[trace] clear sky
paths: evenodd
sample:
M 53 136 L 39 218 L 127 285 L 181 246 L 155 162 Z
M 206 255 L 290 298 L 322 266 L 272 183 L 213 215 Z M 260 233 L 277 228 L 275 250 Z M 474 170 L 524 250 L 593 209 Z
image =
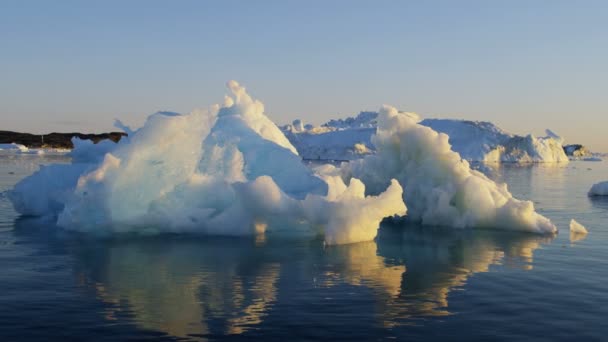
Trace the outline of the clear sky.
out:
M 279 124 L 299 118 L 317 125 L 331 118 L 350 116 L 362 110 L 375 110 L 385 103 L 426 116 L 492 121 L 510 132 L 542 134 L 549 127 L 571 142 L 583 143 L 598 151 L 608 151 L 606 132 L 608 125 L 608 1 L 370 1 L 66 1 L 0 0 L 0 129 L 40 133 L 54 131 L 110 131 L 115 117 L 138 127 L 148 114 L 162 109 L 181 112 L 222 102 L 226 80 L 236 79 L 265 104 L 268 115 Z

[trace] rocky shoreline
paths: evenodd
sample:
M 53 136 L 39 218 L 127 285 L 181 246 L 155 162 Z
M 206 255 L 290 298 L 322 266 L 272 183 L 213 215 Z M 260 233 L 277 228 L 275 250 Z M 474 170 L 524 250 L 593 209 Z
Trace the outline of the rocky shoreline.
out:
M 97 134 L 89 134 L 73 132 L 71 133 L 57 133 L 55 132 L 47 134 L 39 135 L 9 131 L 0 131 L 0 144 L 7 144 L 14 143 L 23 145 L 29 148 L 45 148 L 68 149 L 74 148 L 71 141 L 72 137 L 77 137 L 84 140 L 90 140 L 96 143 L 100 141 L 108 139 L 117 142 L 124 136 L 127 134 L 123 132 L 113 132 Z

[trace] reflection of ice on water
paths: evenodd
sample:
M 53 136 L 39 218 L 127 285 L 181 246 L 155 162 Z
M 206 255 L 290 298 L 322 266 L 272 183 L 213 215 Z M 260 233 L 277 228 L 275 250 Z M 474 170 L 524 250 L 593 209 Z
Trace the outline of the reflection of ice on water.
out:
M 532 269 L 533 252 L 543 244 L 550 242 L 552 238 L 517 233 L 461 230 L 452 230 L 412 227 L 404 230 L 400 227 L 394 228 L 382 229 L 378 240 L 379 254 L 388 260 L 406 264 L 407 270 L 402 277 L 401 293 L 388 304 L 383 318 L 386 325 L 395 325 L 402 319 L 426 316 L 439 316 L 449 314 L 448 305 L 448 296 L 451 290 L 463 287 L 468 278 L 477 273 L 489 272 L 492 266 L 504 264 L 510 267 L 517 267 L 527 271 Z
M 583 234 L 574 232 L 570 232 L 569 235 L 570 241 L 571 243 L 578 242 L 584 240 L 587 236 L 587 234 Z
M 139 328 L 161 331 L 173 336 L 181 337 L 203 335 L 214 332 L 225 334 L 241 334 L 250 327 L 261 323 L 269 305 L 275 301 L 280 270 L 280 265 L 276 263 L 263 263 L 246 270 L 241 269 L 247 262 L 247 254 L 251 252 L 248 248 L 241 253 L 235 249 L 222 253 L 221 248 L 193 243 L 169 243 L 164 247 L 161 241 L 154 241 L 151 246 L 145 243 L 120 243 L 104 249 L 102 266 L 92 272 L 94 290 L 101 301 L 112 305 L 105 314 L 106 319 L 114 319 L 118 311 L 128 311 Z M 210 327 L 208 322 L 213 319 L 223 320 L 223 328 Z M 204 253 L 199 249 L 208 249 Z
M 321 244 L 291 244 L 277 243 L 271 239 L 261 244 L 253 240 L 224 239 L 164 241 L 160 239 L 114 243 L 99 249 L 92 262 L 90 256 L 81 255 L 82 267 L 81 274 L 88 278 L 99 298 L 116 310 L 129 311 L 137 325 L 143 329 L 161 331 L 176 337 L 212 334 L 240 334 L 260 326 L 276 305 L 289 304 L 280 302 L 280 291 L 288 293 L 294 289 L 279 287 L 280 276 L 293 278 L 282 282 L 283 286 L 312 286 L 309 302 L 317 303 L 323 299 L 313 295 L 324 291 L 315 287 L 327 288 L 346 284 L 372 290 L 372 307 L 366 314 L 373 314 L 379 325 L 386 327 L 411 323 L 413 318 L 448 315 L 448 297 L 451 291 L 462 287 L 473 273 L 488 272 L 495 264 L 530 270 L 534 251 L 552 238 L 523 234 L 487 231 L 451 230 L 436 231 L 430 228 L 402 227 L 381 229 L 378 241 L 323 248 Z M 298 263 L 286 261 L 286 254 L 298 256 Z M 106 316 L 110 319 L 116 313 L 108 312 Z M 316 281 L 310 284 L 311 274 Z
M 332 247 L 327 250 L 327 255 L 332 261 L 333 268 L 324 272 L 321 276 L 323 286 L 331 286 L 343 282 L 358 286 L 369 286 L 376 290 L 377 295 L 385 294 L 391 297 L 397 296 L 401 291 L 401 277 L 406 271 L 406 265 L 387 265 L 384 258 L 377 255 L 377 244 L 374 242 L 361 242 L 363 243 L 352 244 Z

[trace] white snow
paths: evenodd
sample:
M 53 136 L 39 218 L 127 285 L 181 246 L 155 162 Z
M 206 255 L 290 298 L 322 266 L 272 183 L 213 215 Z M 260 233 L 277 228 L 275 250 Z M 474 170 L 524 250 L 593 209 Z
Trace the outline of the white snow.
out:
M 570 222 L 569 226 L 570 230 L 570 233 L 575 234 L 587 234 L 588 232 L 586 228 L 582 225 L 573 219 Z
M 608 196 L 608 181 L 603 181 L 605 182 L 600 182 L 593 185 L 589 191 L 588 194 L 590 196 Z
M 507 189 L 506 184 L 497 184 L 478 171 L 471 170 L 467 161 L 462 160 L 459 154 L 451 150 L 446 134 L 440 133 L 418 123 L 415 118 L 390 106 L 384 106 L 380 111 L 378 118 L 378 130 L 372 141 L 377 149 L 376 155 L 371 155 L 343 166 L 342 171 L 346 178 L 352 176 L 361 179 L 371 194 L 376 193 L 386 186 L 391 178 L 397 179 L 404 189 L 403 198 L 408 207 L 408 215 L 411 219 L 429 225 L 438 225 L 462 228 L 464 227 L 497 228 L 528 231 L 540 233 L 553 233 L 557 231 L 550 220 L 535 212 L 533 202 L 516 200 Z

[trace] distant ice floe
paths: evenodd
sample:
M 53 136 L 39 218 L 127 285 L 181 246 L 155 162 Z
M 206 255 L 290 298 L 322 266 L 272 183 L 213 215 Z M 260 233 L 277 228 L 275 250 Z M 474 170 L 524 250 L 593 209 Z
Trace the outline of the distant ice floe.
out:
M 514 135 L 506 132 L 489 122 L 485 122 L 445 119 L 426 119 L 419 122 L 421 125 L 429 127 L 438 132 L 447 134 L 453 150 L 459 153 L 463 159 L 472 162 L 501 163 L 567 163 L 569 159 L 562 146 L 563 139 L 549 129 L 546 137 L 536 137 L 532 135 L 522 136 Z M 356 117 L 343 120 L 332 120 L 320 127 L 316 127 L 309 130 L 294 129 L 293 125 L 283 126 L 283 130 L 303 158 L 307 159 L 336 160 L 349 160 L 360 159 L 366 155 L 374 153 L 375 148 L 372 142 L 372 137 L 376 132 L 378 112 L 362 112 Z M 355 144 L 366 147 L 365 152 L 361 153 L 356 149 Z
M 73 139 L 72 164 L 47 166 L 19 183 L 8 194 L 16 210 L 25 215 L 57 217 L 57 224 L 67 229 L 92 233 L 135 232 L 145 234 L 165 232 L 186 232 L 224 235 L 285 234 L 322 235 L 328 245 L 374 240 L 382 218 L 405 215 L 424 224 L 457 227 L 495 228 L 553 234 L 557 230 L 549 220 L 535 212 L 532 202 L 514 199 L 505 184 L 497 184 L 479 172 L 470 169 L 468 162 L 450 148 L 449 136 L 422 125 L 417 114 L 400 112 L 385 105 L 377 116 L 377 129 L 360 125 L 359 129 L 371 131 L 369 144 L 351 138 L 354 153 L 365 157 L 339 167 L 326 166 L 313 170 L 306 166 L 294 145 L 264 113 L 264 105 L 250 96 L 236 81 L 229 81 L 229 94 L 222 103 L 184 115 L 164 111 L 151 115 L 140 130 L 132 130 L 118 121 L 115 125 L 132 134 L 118 143 L 108 142 L 94 143 Z M 293 124 L 292 132 L 311 129 L 300 121 Z M 335 141 L 347 140 L 346 136 Z
M 25 145 L 14 143 L 8 144 L 0 144 L 0 155 L 35 155 L 52 154 L 50 155 L 59 154 L 64 154 L 69 152 L 69 149 L 55 148 L 29 148 Z
M 588 194 L 590 196 L 608 196 L 608 181 L 603 181 L 605 182 L 600 182 L 593 185 L 589 191 Z
M 13 143 L 9 143 L 11 144 L 0 144 L 0 152 L 28 152 L 29 150 L 26 146 L 19 144 Z
M 585 146 L 578 144 L 570 144 L 568 145 L 564 145 L 563 147 L 566 154 L 571 160 L 586 161 L 603 161 L 599 154 L 590 152 Z

